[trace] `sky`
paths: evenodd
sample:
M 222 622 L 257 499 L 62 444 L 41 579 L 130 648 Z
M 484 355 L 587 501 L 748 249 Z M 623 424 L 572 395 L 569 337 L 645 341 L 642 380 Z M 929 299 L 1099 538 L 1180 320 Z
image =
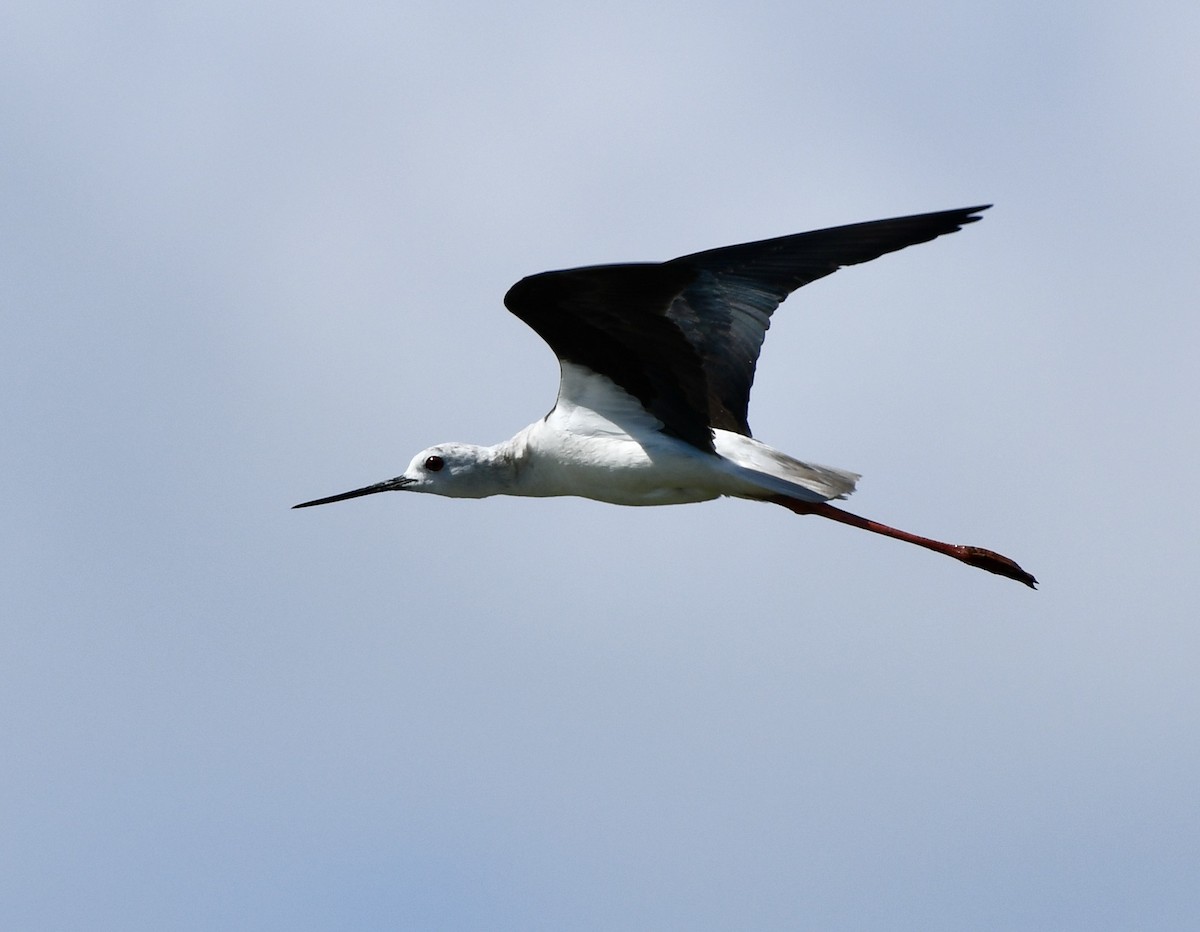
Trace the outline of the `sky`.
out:
M 0 927 L 14 929 L 1185 930 L 1200 924 L 1200 499 L 1187 464 L 1197 461 L 1200 100 L 1200 9 L 1193 3 L 609 4 L 14 3 L 0 10 L 0 408 L 4 535 L 0 535 Z M 819 227 L 984 203 L 996 206 L 964 231 L 834 275 L 798 292 L 774 315 L 750 409 L 756 436 L 792 454 L 864 474 L 850 510 L 915 532 L 1008 553 L 1041 580 L 1039 592 L 898 542 L 741 500 L 638 510 L 574 499 L 465 501 L 388 494 L 297 512 L 290 505 L 397 475 L 418 450 L 446 439 L 495 443 L 546 412 L 557 388 L 554 355 L 500 303 L 513 281 L 546 268 L 653 259 Z

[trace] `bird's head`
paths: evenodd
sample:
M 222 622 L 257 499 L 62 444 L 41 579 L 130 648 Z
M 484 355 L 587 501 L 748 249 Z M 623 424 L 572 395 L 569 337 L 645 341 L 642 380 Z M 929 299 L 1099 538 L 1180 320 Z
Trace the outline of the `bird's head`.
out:
M 414 457 L 402 475 L 358 489 L 292 506 L 298 508 L 330 503 L 386 491 L 406 491 L 425 492 L 449 497 L 480 498 L 500 492 L 503 484 L 503 463 L 490 448 L 458 443 L 443 443 L 422 451 Z

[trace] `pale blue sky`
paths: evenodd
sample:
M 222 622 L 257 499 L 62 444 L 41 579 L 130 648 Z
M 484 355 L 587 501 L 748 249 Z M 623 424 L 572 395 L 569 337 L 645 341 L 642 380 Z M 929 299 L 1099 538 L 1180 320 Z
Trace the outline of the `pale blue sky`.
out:
M 50 4 L 15 1 L 0 11 L 0 257 L 4 619 L 0 639 L 0 927 L 16 929 L 1195 929 L 1200 921 L 1200 658 L 1198 370 L 1200 12 L 1194 4 L 595 4 Z M 553 356 L 500 302 L 516 278 L 551 267 L 669 257 L 747 239 L 986 201 L 997 206 L 966 231 L 833 276 L 797 293 L 775 316 L 750 413 L 758 436 L 791 453 L 864 473 L 852 510 L 918 532 L 1007 552 L 1043 581 L 1039 593 L 893 541 L 745 502 L 634 510 L 569 499 L 460 501 L 392 494 L 296 513 L 290 504 L 398 474 L 415 451 L 440 440 L 499 441 L 549 408 L 557 381 Z

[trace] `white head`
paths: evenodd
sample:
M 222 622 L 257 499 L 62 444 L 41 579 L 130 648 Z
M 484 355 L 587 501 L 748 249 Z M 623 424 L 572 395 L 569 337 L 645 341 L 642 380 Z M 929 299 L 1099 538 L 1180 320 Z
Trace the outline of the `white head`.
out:
M 460 443 L 444 443 L 424 450 L 416 455 L 402 475 L 365 487 L 292 506 L 298 508 L 329 503 L 380 492 L 400 490 L 431 493 L 448 497 L 479 498 L 502 492 L 511 482 L 511 463 L 494 448 Z

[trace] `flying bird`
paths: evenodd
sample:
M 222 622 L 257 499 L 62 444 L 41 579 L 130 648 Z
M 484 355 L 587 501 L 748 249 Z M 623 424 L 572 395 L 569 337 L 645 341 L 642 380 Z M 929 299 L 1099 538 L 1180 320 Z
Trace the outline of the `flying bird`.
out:
M 660 263 L 614 264 L 546 272 L 521 279 L 505 296 L 505 307 L 542 337 L 559 358 L 560 380 L 557 400 L 550 412 L 506 441 L 490 446 L 445 442 L 419 452 L 400 476 L 357 489 L 296 505 L 299 509 L 387 491 L 423 492 L 458 498 L 573 495 L 621 505 L 666 505 L 705 501 L 724 496 L 774 503 L 802 515 L 816 515 L 942 553 L 967 564 L 1036 587 L 1036 579 L 1014 561 L 990 550 L 928 539 L 846 512 L 828 503 L 853 493 L 859 474 L 798 460 L 753 438 L 746 414 L 760 350 L 773 312 L 793 291 L 837 270 L 954 232 L 979 219 L 985 205 L 848 225 L 704 251 Z

